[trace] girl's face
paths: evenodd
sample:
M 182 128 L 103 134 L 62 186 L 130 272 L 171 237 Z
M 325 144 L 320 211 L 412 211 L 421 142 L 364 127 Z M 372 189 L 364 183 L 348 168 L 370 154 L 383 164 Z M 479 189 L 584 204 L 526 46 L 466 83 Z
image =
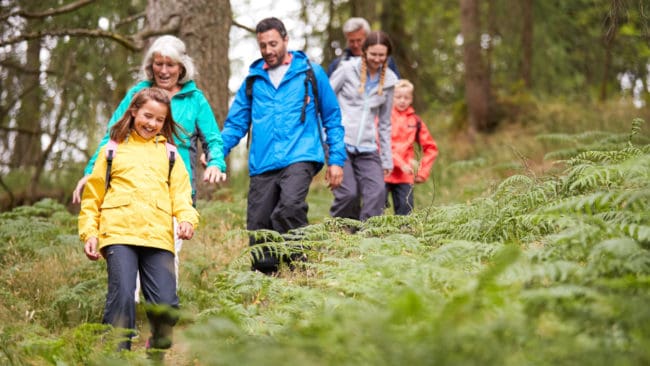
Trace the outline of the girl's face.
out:
M 182 67 L 178 62 L 173 61 L 170 57 L 162 56 L 156 53 L 153 57 L 152 67 L 154 76 L 155 86 L 171 92 L 175 92 L 181 89 L 178 83 Z
M 413 98 L 412 93 L 409 89 L 405 88 L 394 88 L 393 106 L 399 111 L 403 111 L 407 109 L 411 105 Z
M 167 105 L 153 100 L 149 100 L 137 110 L 130 112 L 134 119 L 134 127 L 139 136 L 147 140 L 155 137 L 163 128 L 169 110 Z
M 368 47 L 365 52 L 366 59 L 368 68 L 371 73 L 375 73 L 379 70 L 380 66 L 382 66 L 386 60 L 388 56 L 388 48 L 384 45 L 380 44 L 376 44 Z

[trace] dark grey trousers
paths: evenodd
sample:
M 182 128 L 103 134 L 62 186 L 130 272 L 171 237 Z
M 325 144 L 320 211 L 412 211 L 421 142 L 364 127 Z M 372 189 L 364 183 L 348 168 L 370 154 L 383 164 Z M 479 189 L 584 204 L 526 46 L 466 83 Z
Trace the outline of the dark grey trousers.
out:
M 269 229 L 282 234 L 290 230 L 308 225 L 307 215 L 308 211 L 308 205 L 306 199 L 310 185 L 317 170 L 317 164 L 312 162 L 298 162 L 281 169 L 268 172 L 251 177 L 248 197 L 247 220 L 247 230 Z M 281 258 L 267 249 L 263 249 L 263 254 L 253 255 L 252 269 L 268 274 L 278 271 Z M 260 244 L 264 242 L 263 238 L 258 240 L 251 236 L 250 245 Z
M 386 183 L 386 201 L 388 204 L 388 198 L 389 194 L 392 194 L 392 199 L 395 215 L 407 215 L 411 213 L 413 209 L 414 205 L 413 190 L 413 185 L 406 183 L 396 184 L 390 183 Z
M 136 279 L 138 271 L 140 272 L 142 292 L 147 303 L 151 304 L 166 305 L 172 308 L 179 308 L 179 301 L 176 291 L 176 282 L 174 264 L 174 254 L 166 250 L 129 245 L 110 245 L 102 250 L 107 262 L 108 282 L 108 289 L 103 320 L 104 324 L 110 324 L 117 328 L 135 329 L 135 304 L 134 293 L 136 286 Z M 177 317 L 169 312 L 157 310 L 152 311 L 148 308 L 147 313 L 151 326 L 154 344 L 162 344 L 161 339 L 171 337 L 171 327 L 177 322 Z M 130 341 L 125 341 L 119 345 L 119 349 L 130 349 Z
M 345 163 L 343 181 L 341 185 L 333 191 L 335 199 L 330 209 L 331 216 L 336 217 L 350 218 L 363 221 L 371 217 L 383 214 L 385 203 L 385 186 L 382 166 L 379 153 L 375 152 L 359 153 L 347 153 L 348 158 Z
M 310 162 L 298 162 L 278 170 L 267 172 L 251 177 L 248 197 L 247 220 L 247 230 L 269 229 L 281 233 L 285 233 L 292 229 L 302 227 L 308 224 L 307 218 L 308 206 L 306 199 L 310 185 L 317 169 L 317 164 Z

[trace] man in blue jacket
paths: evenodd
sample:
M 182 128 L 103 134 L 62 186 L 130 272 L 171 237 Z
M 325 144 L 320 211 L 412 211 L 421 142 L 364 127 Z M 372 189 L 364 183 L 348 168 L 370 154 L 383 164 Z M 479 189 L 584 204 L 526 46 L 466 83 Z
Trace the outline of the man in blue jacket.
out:
M 288 37 L 283 23 L 278 18 L 266 18 L 256 25 L 257 39 L 262 58 L 255 61 L 249 68 L 249 74 L 237 93 L 227 116 L 222 134 L 225 157 L 248 132 L 250 141 L 249 162 L 250 181 L 247 212 L 247 230 L 269 229 L 282 233 L 308 224 L 306 196 L 312 179 L 325 163 L 325 144 L 328 150 L 328 165 L 325 178 L 332 190 L 341 184 L 346 156 L 344 144 L 344 130 L 341 123 L 341 114 L 336 97 L 321 66 L 310 63 L 306 55 L 299 51 L 287 51 Z M 261 258 L 253 255 L 253 269 L 266 273 L 277 272 L 279 259 L 268 252 Z M 259 243 L 251 237 L 251 245 Z M 323 128 L 326 132 L 326 139 L 322 138 Z

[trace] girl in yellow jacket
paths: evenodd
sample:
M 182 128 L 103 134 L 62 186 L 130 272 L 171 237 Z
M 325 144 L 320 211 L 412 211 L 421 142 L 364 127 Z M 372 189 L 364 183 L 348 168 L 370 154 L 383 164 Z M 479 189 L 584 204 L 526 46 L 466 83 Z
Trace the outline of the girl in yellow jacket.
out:
M 117 145 L 108 143 L 103 149 L 83 192 L 78 224 L 80 238 L 85 243 L 84 251 L 89 260 L 98 260 L 102 256 L 107 260 L 108 290 L 103 319 L 104 323 L 129 330 L 125 340 L 118 345 L 119 349 L 130 349 L 130 339 L 135 328 L 135 299 L 136 275 L 140 272 L 143 295 L 148 304 L 147 313 L 151 326 L 152 336 L 147 342 L 147 349 L 165 349 L 171 347 L 171 331 L 177 320 L 176 309 L 179 305 L 174 268 L 173 218 L 178 222 L 178 236 L 182 239 L 191 239 L 200 217 L 192 205 L 190 180 L 182 159 L 175 159 L 174 165 L 169 163 L 174 149 L 165 143 L 173 144 L 173 135 L 178 136 L 177 126 L 172 118 L 170 100 L 164 89 L 148 88 L 137 93 L 123 117 L 111 128 L 110 137 Z M 112 164 L 107 162 L 112 154 Z

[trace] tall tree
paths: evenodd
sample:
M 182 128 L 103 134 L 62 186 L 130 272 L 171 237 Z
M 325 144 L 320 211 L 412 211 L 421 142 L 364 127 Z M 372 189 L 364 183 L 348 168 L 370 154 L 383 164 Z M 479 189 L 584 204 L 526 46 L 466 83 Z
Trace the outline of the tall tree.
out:
M 20 108 L 15 121 L 16 132 L 11 157 L 10 167 L 13 169 L 19 168 L 34 167 L 41 150 L 40 121 L 40 108 L 42 93 L 40 82 L 40 64 L 41 39 L 28 40 L 24 68 L 29 71 L 21 75 L 21 80 L 25 93 L 21 99 Z M 33 19 L 26 19 L 27 26 L 33 29 L 38 29 L 39 22 Z M 35 5 L 27 3 L 21 5 L 28 11 Z
M 420 90 L 422 86 L 418 77 L 417 68 L 412 67 L 412 65 L 417 65 L 414 55 L 411 54 L 412 36 L 406 31 L 406 22 L 403 1 L 399 0 L 382 0 L 382 10 L 380 15 L 381 25 L 381 29 L 389 34 L 393 47 L 393 57 L 399 69 L 402 78 L 407 79 L 413 83 L 416 90 Z M 423 107 L 421 98 L 414 99 L 416 109 Z
M 481 33 L 478 0 L 460 0 L 461 17 L 460 21 L 463 40 L 463 59 L 465 75 L 465 93 L 467 106 L 469 127 L 470 134 L 488 130 L 489 92 L 488 73 L 483 56 L 481 52 Z
M 533 42 L 534 20 L 533 11 L 534 5 L 533 0 L 521 0 L 520 4 L 521 8 L 521 20 L 522 24 L 521 39 L 522 56 L 521 60 L 520 73 L 522 79 L 527 89 L 531 89 L 533 85 L 532 71 L 533 59 Z

